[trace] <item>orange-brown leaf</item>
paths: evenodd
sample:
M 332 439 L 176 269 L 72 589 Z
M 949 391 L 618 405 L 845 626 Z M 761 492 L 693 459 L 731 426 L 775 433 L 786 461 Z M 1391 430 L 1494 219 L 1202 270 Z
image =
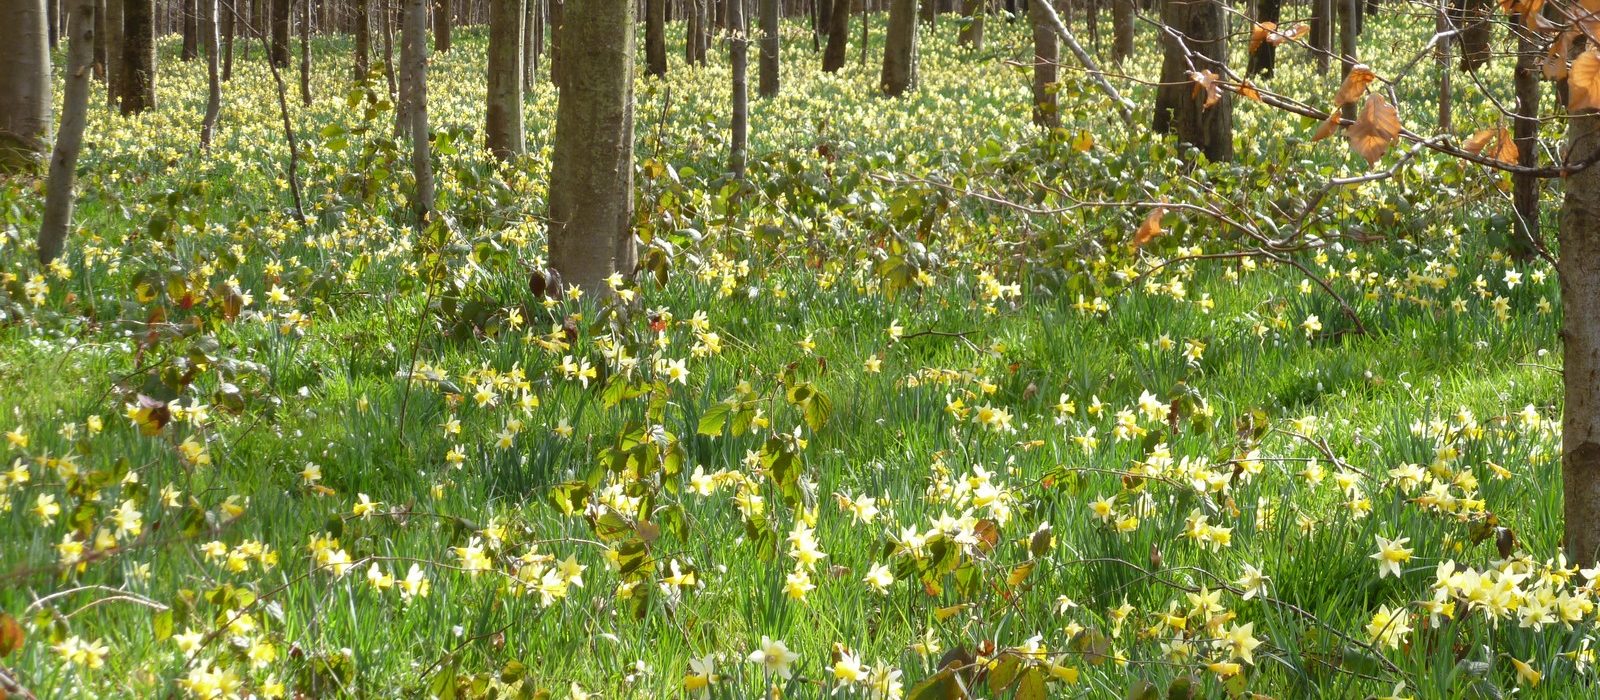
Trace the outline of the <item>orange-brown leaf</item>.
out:
M 1215 105 L 1221 99 L 1221 89 L 1218 81 L 1220 77 L 1214 72 L 1210 70 L 1191 71 L 1187 74 L 1194 84 L 1192 91 L 1192 96 L 1198 96 L 1204 92 L 1205 99 L 1202 109 L 1208 109 Z
M 1463 143 L 1463 149 L 1471 153 L 1482 155 L 1488 158 L 1507 164 L 1514 164 L 1518 161 L 1519 151 L 1515 143 L 1513 135 L 1506 129 L 1501 127 L 1480 130 L 1475 133 Z
M 1147 216 L 1136 231 L 1132 241 L 1133 247 L 1137 249 L 1147 244 L 1162 234 L 1161 220 L 1167 211 L 1164 207 L 1156 207 Z
M 1269 36 L 1275 32 L 1277 26 L 1275 22 L 1269 21 L 1256 23 L 1252 28 L 1249 48 L 1249 52 L 1253 54 L 1258 50 L 1261 44 L 1267 40 Z
M 1353 104 L 1366 92 L 1367 88 L 1377 77 L 1373 71 L 1365 64 L 1355 64 L 1345 77 L 1343 82 L 1334 100 L 1335 105 L 1341 107 L 1347 104 Z
M 1570 30 L 1561 34 L 1551 45 L 1542 61 L 1542 72 L 1544 77 L 1549 80 L 1566 80 L 1569 74 L 1569 65 L 1567 59 L 1573 41 L 1576 35 L 1576 31 Z
M 1311 140 L 1314 142 L 1322 140 L 1329 137 L 1337 131 L 1341 121 L 1339 112 L 1333 112 L 1320 124 L 1318 129 L 1313 135 Z
M 1388 150 L 1401 131 L 1401 126 L 1396 109 L 1379 93 L 1371 93 L 1367 98 L 1360 114 L 1354 125 L 1347 130 L 1347 137 L 1353 149 L 1367 161 L 1370 167 L 1376 164 Z
M 1247 80 L 1238 85 L 1237 92 L 1242 96 L 1256 102 L 1262 102 L 1262 98 L 1257 88 Z
M 1600 51 L 1591 46 L 1577 57 L 1572 63 L 1568 79 L 1570 92 L 1568 108 L 1570 112 L 1576 113 L 1587 110 L 1600 110 Z

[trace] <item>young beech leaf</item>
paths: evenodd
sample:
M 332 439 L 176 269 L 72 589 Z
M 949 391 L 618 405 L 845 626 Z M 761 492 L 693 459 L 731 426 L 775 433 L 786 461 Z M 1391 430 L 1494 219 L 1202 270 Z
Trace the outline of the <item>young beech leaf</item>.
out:
M 1380 93 L 1372 93 L 1367 98 L 1358 119 L 1347 131 L 1347 137 L 1353 149 L 1368 161 L 1369 167 L 1375 165 L 1387 151 L 1402 130 L 1396 109 Z
M 1163 207 L 1156 207 L 1149 214 L 1136 231 L 1132 241 L 1132 245 L 1136 250 L 1163 234 L 1161 220 L 1167 210 Z
M 1347 104 L 1353 104 L 1366 92 L 1367 88 L 1378 76 L 1365 64 L 1357 64 L 1351 68 L 1350 72 L 1346 75 L 1334 101 L 1335 105 L 1341 107 Z
M 1568 109 L 1574 114 L 1586 110 L 1600 110 L 1600 50 L 1592 46 L 1576 58 L 1572 63 L 1568 77 L 1570 92 Z

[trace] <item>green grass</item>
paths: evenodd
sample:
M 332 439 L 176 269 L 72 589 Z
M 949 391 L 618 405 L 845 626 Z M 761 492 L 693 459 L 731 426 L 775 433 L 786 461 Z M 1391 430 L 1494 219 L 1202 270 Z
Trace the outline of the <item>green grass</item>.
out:
M 30 479 L 0 482 L 0 607 L 29 630 L 23 650 L 0 662 L 39 697 L 181 695 L 196 668 L 235 674 L 246 693 L 282 684 L 315 697 L 565 692 L 574 684 L 611 698 L 679 695 L 691 659 L 719 653 L 722 697 L 754 697 L 764 678 L 745 658 L 768 635 L 800 654 L 790 696 L 811 697 L 831 685 L 834 645 L 903 672 L 907 691 L 933 674 L 944 650 L 1014 649 L 1035 635 L 1079 681 L 1050 684 L 1060 696 L 1123 697 L 1132 683 L 1197 676 L 1207 696 L 1227 696 L 1201 614 L 1187 621 L 1197 659 L 1169 655 L 1173 633 L 1144 634 L 1188 589 L 1231 585 L 1248 562 L 1271 576 L 1270 601 L 1225 592 L 1220 602 L 1263 641 L 1242 677 L 1249 690 L 1279 697 L 1387 695 L 1402 680 L 1414 697 L 1458 697 L 1516 687 L 1513 657 L 1545 673 L 1527 697 L 1587 697 L 1592 681 L 1564 658 L 1593 627 L 1529 629 L 1473 611 L 1376 658 L 1365 627 L 1376 609 L 1428 599 L 1435 563 L 1541 570 L 1560 545 L 1558 340 L 1555 271 L 1538 262 L 1509 290 L 1482 221 L 1497 208 L 1490 175 L 1427 159 L 1390 183 L 1332 197 L 1313 225 L 1328 258 L 1296 254 L 1357 308 L 1365 335 L 1294 267 L 1194 261 L 1128 280 L 1186 245 L 1219 252 L 1234 244 L 1204 219 L 1168 216 L 1169 235 L 1136 254 L 1125 244 L 1144 211 L 1087 208 L 1035 218 L 917 184 L 888 185 L 869 176 L 943 179 L 1046 207 L 1041 182 L 1086 200 L 1216 197 L 1256 216 L 1318 188 L 1324 175 L 1357 171 L 1342 145 L 1303 143 L 1313 126 L 1240 104 L 1240 165 L 1188 170 L 1172 145 L 1117 124 L 1087 82 L 1068 74 L 1060 135 L 1042 136 L 1027 123 L 1027 76 L 1001 61 L 1026 56 L 1025 28 L 994 21 L 984 53 L 959 52 L 945 20 L 924 41 L 921 89 L 899 102 L 873 97 L 873 65 L 824 77 L 800 27 L 788 27 L 783 95 L 752 104 L 751 179 L 739 186 L 722 174 L 728 72 L 722 60 L 638 84 L 638 156 L 672 166 L 677 178 L 640 173 L 640 225 L 674 246 L 669 282 L 640 281 L 637 304 L 540 303 L 525 286 L 543 250 L 541 217 L 556 94 L 543 82 L 528 97 L 529 156 L 498 168 L 477 145 L 485 35 L 471 28 L 430 69 L 445 225 L 418 232 L 405 225 L 406 172 L 377 96 L 348 107 L 344 41 L 317 42 L 316 104 L 291 109 L 305 144 L 309 226 L 294 224 L 282 182 L 285 152 L 259 47 L 235 67 L 214 152 L 194 152 L 203 73 L 163 42 L 162 110 L 132 120 L 92 113 L 74 251 L 37 304 L 26 297 L 40 194 L 27 179 L 0 186 L 0 260 L 15 278 L 0 286 L 0 426 L 29 438 L 5 453 Z M 940 493 L 979 467 L 1007 490 L 1010 512 L 994 543 L 954 558 L 961 571 L 918 581 L 916 563 L 887 553 L 902 530 L 969 509 L 982 521 L 995 512 Z M 1441 445 L 1460 451 L 1437 466 L 1443 479 L 1473 474 L 1484 506 L 1449 515 L 1427 512 L 1388 482 L 1391 468 L 1433 464 Z M 95 534 L 125 499 L 143 511 L 144 531 L 79 571 L 59 567 L 57 550 L 81 505 L 82 536 Z M 1158 443 L 1223 475 L 1251 448 L 1264 458 L 1261 475 L 1201 494 L 1173 467 L 1146 481 L 1130 478 Z M 659 424 L 663 454 L 682 455 L 682 472 L 596 473 L 626 425 Z M 553 493 L 589 478 L 655 505 L 640 517 L 562 515 Z M 584 585 L 547 605 L 513 578 L 530 551 L 585 565 Z M 823 558 L 804 601 L 786 600 L 787 532 L 809 510 Z M 745 381 L 769 425 L 744 434 L 699 435 L 703 417 Z M 207 424 L 177 421 L 145 436 L 124 414 L 143 395 L 211 406 Z M 478 406 L 472 373 L 523 369 L 538 407 Z M 1148 437 L 1117 440 L 1113 415 L 1148 393 L 1180 404 L 1175 430 L 1163 416 L 1138 422 Z M 663 359 L 688 359 L 687 383 L 653 385 L 651 317 L 669 310 Z M 805 439 L 795 481 L 744 461 L 796 432 Z M 231 572 L 201 546 L 264 542 L 278 561 Z M 1311 100 L 1334 87 L 1291 56 L 1270 86 Z M 410 602 L 366 579 L 371 564 L 400 578 L 417 563 L 431 590 Z M 1193 510 L 1233 530 L 1231 544 L 1212 551 L 1179 536 Z M 1412 538 L 1404 576 L 1379 578 L 1373 536 Z M 316 567 L 308 542 L 327 532 L 358 566 L 342 577 Z M 951 400 L 1010 411 L 1015 433 L 998 432 L 947 411 Z M 51 648 L 70 636 L 107 645 L 103 668 L 75 666 Z M 470 575 L 452 551 L 492 532 L 494 571 Z M 643 362 L 631 378 L 606 365 L 594 321 Z M 1517 539 L 1509 561 L 1470 535 L 1492 513 Z M 1121 534 L 1092 515 L 1090 501 L 1111 496 L 1141 520 Z M 1353 517 L 1325 449 L 1348 466 L 1372 514 Z M 1128 664 L 1102 663 L 1092 652 L 1124 600 L 1135 608 L 1110 645 Z M 832 406 L 817 427 L 785 395 L 805 381 Z M 1407 123 L 1426 131 L 1427 72 L 1405 86 Z M 552 351 L 537 343 L 571 314 L 583 315 L 576 344 Z M 1412 430 L 1465 408 L 1477 418 L 1445 439 Z M 691 357 L 696 311 L 721 338 L 721 354 Z M 833 496 L 880 498 L 878 521 L 855 523 Z M 733 503 L 737 482 L 766 498 L 766 519 L 746 518 Z M 604 550 L 644 546 L 643 570 L 608 567 Z M 602 368 L 586 388 L 560 371 L 567 354 Z M 901 570 L 886 595 L 861 580 L 879 562 Z M 1377 46 L 1424 32 L 1410 21 L 1373 29 Z M 452 385 L 404 379 L 414 360 L 447 373 Z M 695 468 L 725 476 L 712 497 L 688 489 Z M 227 311 L 230 278 L 254 299 L 237 317 Z M 93 488 L 70 488 L 69 454 L 79 474 L 106 473 Z M 50 525 L 31 512 L 42 494 L 63 507 Z M 509 449 L 494 444 L 511 418 L 526 422 Z M 699 579 L 689 588 L 664 583 L 674 563 Z M 897 285 L 896 265 L 925 273 L 926 284 Z M 182 444 L 205 445 L 210 465 L 189 464 Z M 192 661 L 171 635 L 204 635 Z M 1329 472 L 1319 486 L 1297 476 L 1313 460 Z M 1020 292 L 989 300 L 982 275 Z M 299 333 L 279 328 L 290 311 L 310 319 Z M 1065 394 L 1077 409 L 1058 426 L 1054 406 Z M 1363 245 L 1341 235 L 1358 230 L 1393 240 Z M 1516 413 L 1531 404 L 1544 420 L 1521 428 Z M 299 476 L 309 462 L 320 466 L 319 492 Z M 1071 439 L 1094 428 L 1100 445 L 1087 451 Z M 1189 339 L 1206 345 L 1193 364 L 1181 355 Z M 641 395 L 611 402 L 608 389 L 627 385 Z M 221 632 L 244 610 L 255 628 Z M 1006 579 L 1026 560 L 1036 567 L 1015 586 Z M 382 505 L 357 518 L 358 493 Z M 1082 132 L 1095 136 L 1088 153 L 1069 145 Z M 1317 444 L 1295 436 L 1315 416 Z M 1407 57 L 1380 52 L 1379 71 Z M 1104 315 L 1076 306 L 1101 296 Z

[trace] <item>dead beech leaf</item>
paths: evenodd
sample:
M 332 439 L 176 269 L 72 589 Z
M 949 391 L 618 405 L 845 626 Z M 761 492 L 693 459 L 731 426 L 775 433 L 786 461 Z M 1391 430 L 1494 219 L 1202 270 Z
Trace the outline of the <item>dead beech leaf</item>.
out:
M 1260 93 L 1255 86 L 1247 80 L 1238 85 L 1237 91 L 1240 95 L 1250 100 L 1260 103 L 1262 100 Z
M 1519 157 L 1519 150 L 1510 131 L 1502 127 L 1482 129 L 1475 133 L 1463 143 L 1463 149 L 1471 153 L 1482 155 L 1493 160 L 1507 164 L 1515 164 Z
M 1591 46 L 1577 57 L 1572 63 L 1568 77 L 1570 93 L 1568 106 L 1569 112 L 1576 113 L 1588 110 L 1600 110 L 1600 51 Z
M 1252 28 L 1249 48 L 1249 52 L 1253 54 L 1258 50 L 1262 43 L 1266 42 L 1268 37 L 1275 32 L 1277 26 L 1276 22 L 1268 21 L 1256 23 Z
M 1379 92 L 1368 95 L 1357 121 L 1347 131 L 1347 137 L 1353 149 L 1368 161 L 1369 167 L 1375 165 L 1388 150 L 1401 131 L 1401 126 L 1396 109 Z
M 1366 92 L 1367 88 L 1378 76 L 1365 64 L 1355 64 L 1345 77 L 1341 86 L 1335 97 L 1335 106 L 1341 107 L 1347 104 L 1353 104 Z
M 1322 140 L 1334 134 L 1339 128 L 1341 119 L 1339 112 L 1333 112 L 1320 124 L 1318 129 L 1313 135 L 1311 140 L 1314 142 Z
M 1566 57 L 1570 52 L 1571 46 L 1576 34 L 1575 29 L 1564 32 L 1552 43 L 1541 62 L 1542 74 L 1545 79 L 1558 81 L 1567 79 L 1569 72 L 1569 65 Z
M 1221 99 L 1221 87 L 1218 81 L 1220 77 L 1214 72 L 1210 70 L 1192 71 L 1187 73 L 1194 85 L 1192 91 L 1192 96 L 1198 96 L 1204 92 L 1205 100 L 1202 106 L 1202 110 L 1212 108 Z
M 1132 245 L 1136 250 L 1163 234 L 1161 220 L 1166 213 L 1166 208 L 1158 206 L 1150 212 L 1138 228 L 1132 240 Z

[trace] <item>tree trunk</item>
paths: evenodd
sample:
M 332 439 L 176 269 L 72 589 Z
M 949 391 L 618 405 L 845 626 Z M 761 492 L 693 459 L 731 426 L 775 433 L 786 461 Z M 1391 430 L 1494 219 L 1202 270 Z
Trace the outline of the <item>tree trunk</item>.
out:
M 1050 129 L 1058 127 L 1060 123 L 1058 104 L 1054 88 L 1058 78 L 1059 40 L 1048 18 L 1048 10 L 1044 4 L 1053 0 L 1031 0 L 1029 14 L 1034 47 L 1034 58 L 1032 92 L 1032 120 L 1035 125 Z
M 193 60 L 198 56 L 198 47 L 199 43 L 198 0 L 180 0 L 179 6 L 182 43 L 180 59 L 185 62 Z
M 1470 72 L 1476 70 L 1488 61 L 1491 48 L 1491 30 L 1495 25 L 1492 15 L 1491 2 L 1487 0 L 1451 0 L 1449 10 L 1449 19 L 1460 32 L 1457 38 L 1461 49 L 1460 70 Z
M 124 16 L 123 31 L 122 88 L 119 95 L 122 115 L 138 114 L 156 108 L 156 84 L 155 5 L 154 0 L 124 0 L 123 7 Z
M 489 0 L 489 34 L 486 123 L 485 130 L 487 147 L 500 161 L 508 160 L 525 152 L 522 80 L 524 0 Z
M 448 52 L 451 47 L 451 27 L 453 19 L 453 0 L 434 0 L 433 9 L 433 21 L 434 47 L 437 52 Z
M 543 0 L 525 0 L 524 75 L 524 90 L 532 89 L 537 80 L 539 60 L 543 50 L 543 36 L 544 28 L 542 6 Z
M 1564 492 L 1565 552 L 1575 566 L 1592 567 L 1600 546 L 1600 168 L 1590 167 L 1564 178 L 1565 193 L 1559 232 L 1560 256 L 1558 266 L 1562 300 L 1565 404 L 1562 421 L 1562 473 Z M 1590 111 L 1574 115 L 1568 120 L 1567 162 L 1592 161 L 1600 152 L 1600 113 Z
M 427 0 L 407 0 L 402 25 L 402 61 L 403 79 L 407 86 L 408 105 L 407 118 L 412 145 L 412 166 L 415 183 L 415 195 L 412 203 L 419 225 L 425 224 L 434 201 L 434 185 L 430 155 L 426 70 L 427 62 Z
M 646 0 L 646 34 L 647 74 L 653 76 L 663 76 L 667 71 L 668 60 L 665 33 L 666 0 Z
M 1359 0 L 1335 0 L 1338 4 L 1338 9 L 1341 69 L 1341 79 L 1346 76 L 1359 62 L 1357 54 L 1357 34 L 1360 11 Z M 1341 108 L 1343 118 L 1354 120 L 1357 116 L 1355 103 L 1351 102 Z
M 917 0 L 890 0 L 889 16 L 880 86 L 883 93 L 892 97 L 898 97 L 917 85 Z
M 631 228 L 633 197 L 633 118 L 634 0 L 579 0 L 567 8 L 562 39 L 571 62 L 569 80 L 563 86 L 558 105 L 549 188 L 549 262 L 564 284 L 595 294 L 607 289 L 605 280 L 614 273 L 631 275 L 638 261 Z
M 566 0 L 547 0 L 547 23 L 550 29 L 550 66 L 549 70 L 551 82 L 558 88 L 562 87 L 564 82 L 563 35 L 563 28 L 566 11 Z
M 747 73 L 748 69 L 748 40 L 747 25 L 742 0 L 730 0 L 728 10 L 730 62 L 732 75 L 732 100 L 730 169 L 736 179 L 744 179 L 747 162 L 748 97 Z M 830 39 L 829 49 L 833 46 Z
M 117 109 L 122 82 L 123 60 L 123 10 L 124 0 L 106 0 L 106 13 L 102 20 L 104 27 L 107 54 L 106 85 L 107 107 L 111 109 Z
M 1333 36 L 1333 0 L 1312 0 L 1312 17 L 1309 44 L 1315 57 L 1318 75 L 1326 75 L 1331 66 L 1331 59 Z
M 822 68 L 824 72 L 835 73 L 843 68 L 847 60 L 852 0 L 836 0 L 829 18 L 828 39 L 824 49 Z
M 237 27 L 238 18 L 236 14 L 235 0 L 218 0 L 222 40 L 222 65 L 221 80 L 225 82 L 231 80 L 234 56 L 234 43 Z
M 1517 103 L 1513 123 L 1513 134 L 1519 157 L 1518 164 L 1527 167 L 1534 167 L 1538 164 L 1541 57 L 1540 45 L 1529 32 L 1520 26 L 1512 31 L 1517 39 L 1518 51 L 1513 80 Z M 1507 251 L 1516 261 L 1527 261 L 1532 259 L 1542 238 L 1540 227 L 1540 181 L 1531 175 L 1512 174 L 1514 214 Z M 1520 15 L 1517 24 L 1522 24 Z
M 202 150 L 209 149 L 212 142 L 220 110 L 221 90 L 220 61 L 218 39 L 218 25 L 217 20 L 218 2 L 228 0 L 199 0 L 198 34 L 199 40 L 204 47 L 207 63 L 208 81 L 207 102 L 200 135 L 200 145 Z
M 53 95 L 45 2 L 40 0 L 10 0 L 0 11 L 0 174 L 35 169 L 46 153 L 48 132 L 52 125 Z
M 1450 59 L 1452 39 L 1439 40 L 1437 47 L 1440 74 L 1437 119 L 1437 132 L 1442 133 L 1452 131 L 1452 87 Z M 1436 30 L 1440 33 L 1447 32 L 1452 25 L 1447 9 L 1447 0 L 1438 0 L 1436 19 Z
M 1268 78 L 1272 77 L 1275 68 L 1276 46 L 1270 43 L 1263 41 L 1250 56 L 1247 71 L 1247 75 L 1258 75 Z M 1275 23 L 1280 22 L 1281 12 L 1281 0 L 1257 0 L 1257 16 L 1254 21 L 1260 23 L 1270 22 Z
M 46 25 L 46 35 L 47 47 L 49 51 L 53 51 L 58 47 L 60 14 L 59 0 L 44 0 L 44 6 Z M 23 4 L 32 4 L 26 2 Z
M 780 87 L 780 13 L 779 0 L 760 0 L 760 10 L 761 32 L 758 95 L 763 98 L 771 98 L 778 94 Z
M 86 119 L 94 50 L 94 38 L 96 25 L 95 0 L 75 0 L 70 12 L 71 22 L 62 118 L 50 163 L 46 194 L 46 206 L 38 238 L 38 253 L 41 263 L 47 265 L 61 253 L 65 239 L 71 229 L 76 165 Z
M 383 4 L 382 25 L 385 75 L 389 93 L 395 104 L 395 125 L 394 132 L 397 138 L 402 137 L 409 133 L 409 90 L 405 83 L 397 74 L 394 53 L 394 30 L 396 7 L 391 4 L 391 0 L 380 0 Z M 403 11 L 403 6 L 397 9 Z
M 370 0 L 352 0 L 354 7 L 353 27 L 354 33 L 354 79 L 358 81 L 365 80 L 370 70 L 371 37 Z
M 95 78 L 104 81 L 106 78 L 107 54 L 105 27 L 105 8 L 106 0 L 95 0 L 94 17 L 97 25 L 93 28 L 94 45 L 93 50 L 93 74 Z
M 1113 61 L 1119 65 L 1132 55 L 1134 36 L 1134 0 L 1112 0 L 1113 41 L 1112 54 Z
M 289 65 L 291 52 L 290 47 L 290 24 L 291 20 L 290 5 L 290 0 L 273 0 L 271 8 L 271 52 L 270 59 L 272 63 L 280 69 L 287 69 Z
M 312 0 L 300 0 L 301 14 L 299 30 L 300 36 L 300 50 L 299 81 L 300 93 L 303 105 L 310 106 L 313 101 L 310 85 L 310 69 L 311 65 L 310 52 L 310 30 L 313 14 Z
M 1215 104 L 1208 108 L 1203 106 L 1207 97 L 1204 91 L 1196 91 L 1189 75 L 1189 65 L 1182 48 L 1168 36 L 1163 42 L 1165 50 L 1152 130 L 1163 134 L 1176 133 L 1178 140 L 1199 150 L 1212 162 L 1232 160 L 1232 93 L 1224 89 Z M 1212 70 L 1220 74 L 1220 66 L 1226 58 L 1227 23 L 1220 0 L 1171 0 L 1162 6 L 1162 23 L 1182 34 L 1193 54 L 1196 71 Z
M 984 20 L 987 13 L 987 0 L 962 0 L 961 11 L 967 22 L 960 31 L 958 38 L 958 45 L 969 48 L 975 51 L 982 51 L 984 42 Z

